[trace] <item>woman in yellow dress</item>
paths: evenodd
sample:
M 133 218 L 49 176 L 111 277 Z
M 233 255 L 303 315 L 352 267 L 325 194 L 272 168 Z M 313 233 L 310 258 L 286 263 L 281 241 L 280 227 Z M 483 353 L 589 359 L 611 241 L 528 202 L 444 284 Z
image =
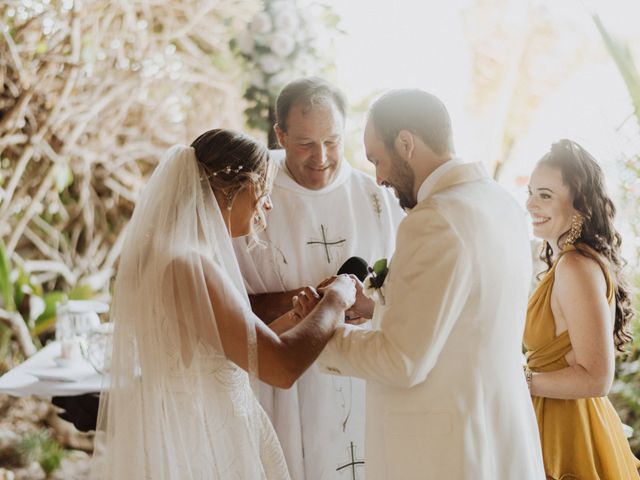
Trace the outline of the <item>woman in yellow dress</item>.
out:
M 607 396 L 614 377 L 615 352 L 631 339 L 626 329 L 632 315 L 629 292 L 621 272 L 623 262 L 619 255 L 621 239 L 613 224 L 615 208 L 605 189 L 603 172 L 592 156 L 576 143 L 569 140 L 560 140 L 537 164 L 530 178 L 527 208 L 532 218 L 534 234 L 545 241 L 541 257 L 548 266 L 529 302 L 524 338 L 527 355 L 526 375 L 538 421 L 547 478 L 558 480 L 607 480 L 638 479 L 639 462 L 632 453 L 623 431 L 622 424 Z

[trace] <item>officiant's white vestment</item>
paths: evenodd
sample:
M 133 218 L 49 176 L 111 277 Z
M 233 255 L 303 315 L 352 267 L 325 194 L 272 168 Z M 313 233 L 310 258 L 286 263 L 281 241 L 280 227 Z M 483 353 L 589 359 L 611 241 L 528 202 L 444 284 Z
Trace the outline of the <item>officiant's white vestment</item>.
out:
M 335 274 L 347 258 L 358 255 L 371 264 L 378 259 L 392 256 L 397 228 L 404 215 L 392 193 L 378 186 L 372 177 L 354 169 L 344 159 L 334 180 L 322 190 L 309 190 L 296 183 L 286 170 L 284 160 L 280 158 L 271 196 L 273 208 L 267 215 L 267 229 L 259 235 L 267 246 L 248 251 L 246 239 L 236 239 L 234 246 L 248 291 L 254 294 L 286 291 L 310 285 L 314 286 L 327 277 Z M 283 448 L 292 480 L 324 480 L 343 479 L 364 478 L 364 380 L 337 377 L 320 372 L 315 363 L 289 391 L 261 385 L 260 401 L 271 419 Z
M 366 422 L 367 480 L 445 479 L 450 480 L 545 480 L 536 421 L 523 373 L 521 348 L 531 271 L 531 263 L 525 214 L 512 198 L 488 176 L 481 164 L 464 164 L 458 160 L 450 160 L 428 177 L 418 193 L 418 204 L 408 214 L 399 227 L 395 251 L 383 289 L 385 303 L 376 305 L 371 331 L 348 325 L 340 327 L 319 358 L 319 364 L 334 374 L 356 376 L 367 380 Z

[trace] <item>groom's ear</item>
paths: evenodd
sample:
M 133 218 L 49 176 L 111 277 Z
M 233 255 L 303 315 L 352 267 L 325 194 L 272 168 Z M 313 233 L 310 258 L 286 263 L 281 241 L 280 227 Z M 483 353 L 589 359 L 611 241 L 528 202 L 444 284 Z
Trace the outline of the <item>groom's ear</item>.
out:
M 396 150 L 401 156 L 403 159 L 408 161 L 413 155 L 415 148 L 414 136 L 410 131 L 406 130 L 400 130 L 396 138 L 395 144 Z
M 282 128 L 276 123 L 273 127 L 275 133 L 278 141 L 281 147 L 285 148 L 285 136 L 286 134 Z

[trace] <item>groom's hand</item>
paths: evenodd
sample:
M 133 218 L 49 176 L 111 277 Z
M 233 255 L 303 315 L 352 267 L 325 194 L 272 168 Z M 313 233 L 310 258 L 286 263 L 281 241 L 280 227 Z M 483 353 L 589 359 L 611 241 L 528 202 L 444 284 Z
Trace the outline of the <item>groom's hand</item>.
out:
M 354 275 L 350 274 L 349 277 L 354 281 L 356 288 L 356 299 L 352 307 L 345 312 L 345 322 L 350 324 L 357 325 L 367 322 L 373 315 L 374 302 L 363 294 L 364 288 L 362 282 Z M 320 291 L 325 288 L 336 280 L 337 276 L 332 276 L 324 280 L 317 286 L 317 290 Z
M 343 274 L 335 277 L 326 286 L 318 287 L 318 292 L 322 298 L 327 298 L 328 294 L 333 302 L 337 300 L 343 311 L 349 309 L 355 300 L 356 289 L 354 280 L 352 279 L 350 275 Z M 326 281 L 321 284 L 322 286 Z
M 356 324 L 361 324 L 372 318 L 375 302 L 364 294 L 364 285 L 358 278 L 353 275 L 349 275 L 354 281 L 356 288 L 356 297 L 355 302 L 352 306 L 346 313 L 348 323 Z

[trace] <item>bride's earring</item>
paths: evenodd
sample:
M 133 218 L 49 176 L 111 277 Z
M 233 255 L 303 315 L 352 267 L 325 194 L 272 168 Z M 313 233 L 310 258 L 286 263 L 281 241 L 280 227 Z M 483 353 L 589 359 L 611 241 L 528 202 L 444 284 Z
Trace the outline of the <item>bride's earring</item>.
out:
M 573 214 L 571 222 L 571 226 L 567 237 L 564 244 L 571 244 L 571 245 L 575 244 L 577 240 L 581 237 L 583 228 L 584 220 L 583 216 L 579 214 Z
M 225 196 L 226 204 L 226 209 L 231 212 L 234 196 L 232 192 L 230 192 Z

